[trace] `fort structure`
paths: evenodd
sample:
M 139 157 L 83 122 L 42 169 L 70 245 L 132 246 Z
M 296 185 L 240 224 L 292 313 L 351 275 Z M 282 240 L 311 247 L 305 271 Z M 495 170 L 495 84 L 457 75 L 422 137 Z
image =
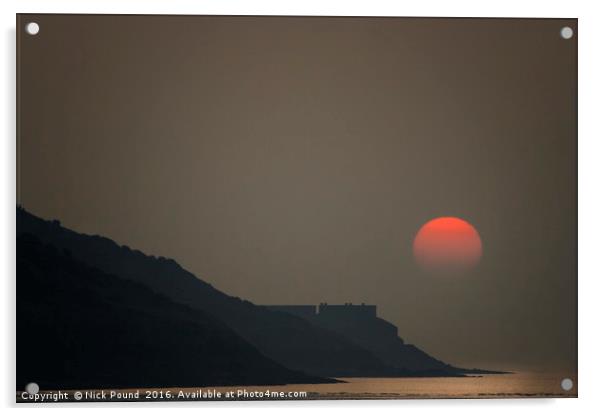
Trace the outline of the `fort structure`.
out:
M 346 303 L 342 305 L 330 305 L 326 303 L 321 303 L 318 307 L 318 314 L 328 315 L 334 317 L 363 317 L 376 318 L 376 305 L 367 305 L 363 303 L 356 305 L 350 303 Z
M 340 304 L 336 304 L 320 303 L 319 305 L 263 305 L 270 310 L 287 313 L 307 320 L 324 327 L 346 334 L 353 333 L 354 337 L 369 338 L 378 338 L 382 336 L 397 338 L 397 327 L 389 322 L 378 317 L 377 314 L 377 306 L 363 303 L 359 304 L 348 303 Z

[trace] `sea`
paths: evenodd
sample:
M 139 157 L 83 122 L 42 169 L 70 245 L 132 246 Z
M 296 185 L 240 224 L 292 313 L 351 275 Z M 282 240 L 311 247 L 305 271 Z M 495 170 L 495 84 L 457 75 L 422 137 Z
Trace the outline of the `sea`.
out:
M 225 392 L 229 391 L 258 392 L 281 392 L 285 393 L 283 399 L 300 399 L 299 394 L 305 392 L 305 399 L 384 399 L 457 398 L 509 398 L 532 397 L 577 397 L 577 374 L 529 372 L 519 372 L 506 374 L 490 374 L 461 377 L 386 378 L 339 378 L 344 383 L 328 384 L 305 384 L 278 386 L 259 386 L 215 387 L 216 391 Z M 572 386 L 567 392 L 562 386 L 562 381 L 567 378 L 571 380 Z M 251 400 L 260 398 L 246 397 L 244 395 L 237 398 Z
M 264 386 L 233 386 L 146 388 L 67 391 L 67 399 L 58 401 L 227 401 L 300 400 L 414 399 L 461 398 L 546 398 L 577 397 L 577 375 L 564 373 L 517 372 L 506 374 L 490 374 L 461 377 L 386 378 L 339 378 L 340 383 L 326 384 L 299 384 Z M 22 392 L 17 392 L 17 402 L 27 402 L 33 400 Z M 562 381 L 566 379 L 570 379 L 571 383 L 564 382 L 564 389 Z M 52 401 L 49 396 L 46 401 Z

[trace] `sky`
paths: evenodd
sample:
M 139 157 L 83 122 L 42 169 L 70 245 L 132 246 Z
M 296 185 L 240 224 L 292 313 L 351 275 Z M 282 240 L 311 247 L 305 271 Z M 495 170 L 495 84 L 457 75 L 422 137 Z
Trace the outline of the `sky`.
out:
M 454 365 L 503 369 L 576 370 L 576 304 L 577 22 L 573 19 L 471 19 L 149 16 L 20 15 L 18 29 L 18 202 L 31 212 L 81 232 L 99 234 L 150 254 L 174 258 L 184 267 L 222 291 L 261 304 L 376 303 L 379 315 L 397 325 L 401 338 Z M 439 216 L 458 216 L 474 226 L 482 239 L 482 259 L 477 267 L 459 276 L 433 276 L 417 266 L 412 254 L 413 238 L 424 223 Z M 38 36 L 25 35 L 22 27 L 31 20 L 40 24 Z M 563 26 L 573 27 L 576 36 L 567 40 L 559 35 Z

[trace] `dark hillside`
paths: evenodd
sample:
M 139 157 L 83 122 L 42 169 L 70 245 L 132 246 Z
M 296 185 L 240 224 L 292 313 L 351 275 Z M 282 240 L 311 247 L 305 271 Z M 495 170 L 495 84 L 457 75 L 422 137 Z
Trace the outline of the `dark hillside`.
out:
M 201 311 L 178 304 L 138 283 L 119 278 L 88 266 L 74 259 L 69 253 L 40 242 L 35 236 L 23 234 L 17 238 L 17 388 L 22 388 L 29 382 L 36 382 L 44 389 L 146 387 L 226 385 L 262 385 L 330 382 L 330 380 L 312 376 L 288 369 L 261 354 L 258 350 L 212 316 Z

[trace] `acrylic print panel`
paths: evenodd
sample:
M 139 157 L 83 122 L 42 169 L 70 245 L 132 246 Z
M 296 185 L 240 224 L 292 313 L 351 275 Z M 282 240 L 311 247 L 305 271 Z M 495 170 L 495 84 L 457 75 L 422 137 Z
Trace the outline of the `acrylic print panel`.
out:
M 18 15 L 18 144 L 16 401 L 396 399 L 478 397 L 573 397 L 577 396 L 576 337 L 576 91 L 577 21 L 573 19 L 473 19 L 330 17 Z

